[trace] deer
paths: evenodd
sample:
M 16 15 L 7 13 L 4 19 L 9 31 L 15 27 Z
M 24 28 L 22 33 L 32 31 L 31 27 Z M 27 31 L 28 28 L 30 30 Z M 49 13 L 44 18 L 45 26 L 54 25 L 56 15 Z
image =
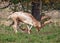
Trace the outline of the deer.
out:
M 13 21 L 12 25 L 13 24 L 12 26 L 15 32 L 16 33 L 17 33 L 18 25 L 19 27 L 19 22 L 21 22 L 27 24 L 27 27 L 28 31 L 27 31 L 29 35 L 31 33 L 31 29 L 33 25 L 34 26 L 38 32 L 39 32 L 39 31 L 41 28 L 41 23 L 34 18 L 31 13 L 27 13 L 22 11 L 18 12 L 15 12 L 8 16 L 8 19 L 12 19 Z M 31 25 L 31 27 L 28 26 Z
M 31 13 L 26 13 L 28 12 L 19 11 L 21 12 L 15 12 L 8 16 L 8 19 L 12 19 L 13 23 L 12 21 L 12 24 L 11 24 L 16 34 L 18 32 L 17 29 L 19 28 L 19 24 L 24 23 L 27 24 L 27 31 L 29 35 L 31 33 L 31 29 L 33 25 L 39 33 L 39 30 L 47 24 L 51 23 L 52 22 L 51 19 L 44 22 L 43 24 L 39 21 L 35 19 Z M 46 15 L 41 17 L 41 21 L 47 18 L 49 18 L 51 17 Z M 30 27 L 28 26 L 31 25 Z M 20 22 L 21 22 L 22 23 L 20 23 Z

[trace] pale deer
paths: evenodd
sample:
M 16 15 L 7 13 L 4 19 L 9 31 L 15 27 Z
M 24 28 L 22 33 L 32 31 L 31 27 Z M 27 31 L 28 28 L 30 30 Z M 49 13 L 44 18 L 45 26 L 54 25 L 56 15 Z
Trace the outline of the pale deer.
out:
M 14 30 L 17 34 L 17 30 L 19 22 L 26 23 L 27 25 L 28 31 L 28 34 L 30 34 L 30 32 L 33 25 L 35 27 L 37 31 L 39 31 L 41 27 L 41 23 L 35 19 L 32 15 L 32 14 L 24 12 L 20 11 L 22 12 L 15 12 L 11 14 L 8 18 L 9 19 L 10 17 L 13 21 L 14 22 L 13 27 Z M 29 25 L 31 25 L 31 27 L 28 26 Z

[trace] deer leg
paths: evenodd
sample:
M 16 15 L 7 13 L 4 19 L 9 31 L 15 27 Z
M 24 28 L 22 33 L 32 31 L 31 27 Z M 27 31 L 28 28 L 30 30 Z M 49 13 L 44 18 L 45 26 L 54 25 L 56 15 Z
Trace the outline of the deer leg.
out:
M 52 22 L 51 18 L 50 20 L 46 21 L 42 24 L 42 28 L 43 27 L 48 24 L 52 23 Z
M 27 24 L 28 32 L 29 35 L 31 32 L 31 30 L 32 26 L 29 27 Z
M 13 19 L 14 23 L 13 28 L 15 32 L 16 34 L 17 32 L 17 20 L 15 19 Z
M 14 23 L 13 28 L 16 34 L 17 32 L 17 27 Z

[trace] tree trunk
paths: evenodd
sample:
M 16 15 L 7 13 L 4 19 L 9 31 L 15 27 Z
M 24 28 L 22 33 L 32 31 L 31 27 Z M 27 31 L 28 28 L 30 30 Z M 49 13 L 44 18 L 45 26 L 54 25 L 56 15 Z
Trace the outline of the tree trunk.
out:
M 35 1 L 35 0 L 32 2 L 32 14 L 35 18 L 36 20 L 40 21 L 41 17 L 41 13 L 40 9 L 42 8 L 40 8 L 41 4 L 40 6 L 40 0 Z

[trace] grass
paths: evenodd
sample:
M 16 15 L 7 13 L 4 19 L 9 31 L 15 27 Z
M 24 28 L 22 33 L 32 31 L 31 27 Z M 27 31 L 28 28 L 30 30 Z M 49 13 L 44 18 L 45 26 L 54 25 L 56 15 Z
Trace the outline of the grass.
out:
M 20 32 L 20 31 L 16 34 L 15 34 L 13 29 L 11 28 L 13 27 L 9 27 L 2 25 L 0 25 L 0 43 L 60 43 L 60 27 L 58 26 L 50 25 L 52 26 L 47 25 L 38 32 L 40 33 L 36 32 L 36 29 L 34 28 L 32 28 L 32 32 L 29 36 L 29 34 Z

